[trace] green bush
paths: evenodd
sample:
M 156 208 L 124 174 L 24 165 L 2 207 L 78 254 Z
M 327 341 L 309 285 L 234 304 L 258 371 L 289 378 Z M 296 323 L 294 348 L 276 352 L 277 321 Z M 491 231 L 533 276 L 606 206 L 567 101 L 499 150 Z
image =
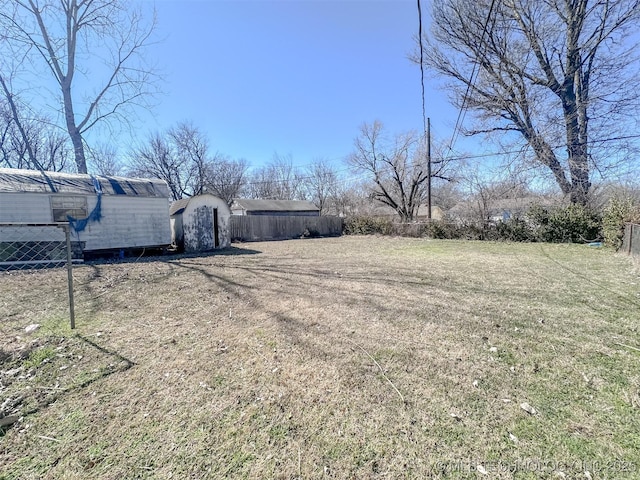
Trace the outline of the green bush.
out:
M 603 236 L 606 245 L 619 249 L 622 245 L 624 234 L 625 223 L 640 221 L 640 208 L 636 205 L 631 197 L 627 195 L 616 195 L 610 199 L 604 209 L 602 221 L 603 227 Z
M 390 235 L 393 231 L 393 226 L 391 220 L 383 218 L 370 216 L 353 216 L 351 217 L 347 217 L 343 223 L 343 234 L 348 235 L 359 235 L 375 234 Z
M 579 205 L 569 205 L 569 206 L 550 209 L 540 206 L 533 206 L 524 218 L 513 217 L 503 222 L 481 224 L 469 223 L 457 223 L 445 221 L 434 221 L 427 223 L 393 224 L 390 219 L 367 216 L 356 216 L 347 218 L 344 223 L 343 233 L 347 235 L 352 234 L 374 234 L 419 237 L 424 236 L 435 239 L 453 239 L 528 242 L 538 241 L 559 243 L 563 242 L 584 243 L 602 238 L 602 219 L 599 213 Z
M 397 235 L 397 236 L 418 238 L 422 237 L 424 233 L 425 224 L 419 223 L 392 223 L 392 235 Z
M 536 241 L 536 235 L 533 229 L 529 223 L 523 219 L 513 217 L 504 222 L 498 222 L 495 229 L 498 240 L 520 242 L 527 242 Z
M 458 226 L 452 223 L 440 221 L 433 221 L 425 225 L 425 235 L 431 238 L 436 239 L 453 239 L 460 238 L 460 234 Z
M 550 209 L 539 206 L 535 206 L 530 209 L 527 216 L 536 240 L 547 242 L 560 243 L 564 242 L 583 243 L 600 239 L 602 235 L 602 225 L 600 215 L 596 212 L 586 207 L 574 203 L 568 206 Z

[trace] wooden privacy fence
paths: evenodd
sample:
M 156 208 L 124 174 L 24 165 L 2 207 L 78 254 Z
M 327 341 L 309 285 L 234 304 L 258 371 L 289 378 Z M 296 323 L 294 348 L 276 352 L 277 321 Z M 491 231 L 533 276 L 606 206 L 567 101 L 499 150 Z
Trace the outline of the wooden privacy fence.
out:
M 631 255 L 640 256 L 640 224 L 626 224 L 625 229 L 625 233 L 623 243 L 621 250 L 626 253 Z
M 231 241 L 258 241 L 287 239 L 306 236 L 339 236 L 342 232 L 342 218 L 333 216 L 264 216 L 260 215 L 251 216 L 232 215 L 230 219 Z

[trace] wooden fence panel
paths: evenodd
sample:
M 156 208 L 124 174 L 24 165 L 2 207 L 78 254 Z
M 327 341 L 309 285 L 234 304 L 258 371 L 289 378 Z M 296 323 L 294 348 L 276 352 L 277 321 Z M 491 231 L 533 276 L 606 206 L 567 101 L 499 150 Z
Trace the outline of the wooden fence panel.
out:
M 640 256 L 640 225 L 636 224 L 627 224 L 625 227 L 625 232 L 623 244 L 621 250 L 626 253 L 632 255 L 636 256 Z
M 264 216 L 260 215 L 252 216 L 232 215 L 230 223 L 231 241 L 259 241 L 287 239 L 301 237 L 306 235 L 313 236 L 339 236 L 342 232 L 342 218 L 331 216 Z

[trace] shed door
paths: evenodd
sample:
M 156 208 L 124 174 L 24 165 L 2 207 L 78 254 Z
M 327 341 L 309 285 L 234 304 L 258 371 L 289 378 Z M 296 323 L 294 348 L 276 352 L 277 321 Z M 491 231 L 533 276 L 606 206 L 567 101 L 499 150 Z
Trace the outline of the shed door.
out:
M 213 224 L 214 234 L 214 248 L 218 248 L 220 243 L 219 242 L 219 235 L 218 214 L 218 209 L 214 207 L 213 212 L 213 216 L 214 220 Z

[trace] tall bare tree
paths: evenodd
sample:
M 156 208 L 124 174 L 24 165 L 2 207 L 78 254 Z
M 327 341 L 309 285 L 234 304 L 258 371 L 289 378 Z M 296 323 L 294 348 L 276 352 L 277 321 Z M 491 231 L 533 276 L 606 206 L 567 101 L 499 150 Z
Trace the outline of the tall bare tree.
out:
M 238 197 L 245 186 L 247 178 L 248 162 L 243 159 L 234 160 L 224 156 L 217 154 L 214 159 L 210 162 L 207 168 L 205 183 L 205 191 L 206 191 L 218 196 L 226 201 L 228 205 L 231 205 L 233 199 Z
M 284 156 L 275 153 L 270 163 L 256 170 L 252 175 L 249 184 L 249 195 L 254 198 L 268 199 L 291 200 L 301 199 L 303 196 L 303 181 L 302 174 L 294 167 L 292 159 L 290 155 Z
M 355 140 L 354 145 L 355 149 L 348 158 L 348 163 L 358 171 L 368 173 L 374 185 L 371 194 L 374 199 L 394 209 L 403 221 L 412 221 L 426 193 L 426 184 L 429 177 L 423 144 L 414 132 L 404 133 L 389 137 L 384 130 L 383 124 L 378 120 L 371 124 L 366 123 L 361 126 L 360 134 Z M 432 177 L 443 178 L 445 164 L 441 159 L 433 163 Z
M 174 200 L 207 192 L 220 196 L 229 204 L 245 186 L 248 166 L 246 159 L 234 160 L 219 153 L 211 154 L 208 137 L 190 122 L 181 122 L 167 130 L 150 135 L 147 141 L 133 149 L 129 155 L 129 174 L 137 176 L 159 178 L 165 180 L 168 184 Z M 97 167 L 111 168 L 115 165 L 108 152 L 100 152 L 104 161 L 95 163 Z
M 0 101 L 0 166 L 11 168 L 33 169 L 53 171 L 59 171 L 68 170 L 72 163 L 72 156 L 67 137 L 45 117 L 33 117 L 26 114 L 25 108 L 14 94 L 10 93 L 7 83 L 0 73 L 0 87 L 6 94 L 5 101 Z
M 111 176 L 121 175 L 125 172 L 125 167 L 118 157 L 118 151 L 111 143 L 97 143 L 88 149 L 89 157 L 88 155 L 89 170 L 96 174 Z
M 176 162 L 188 173 L 185 178 L 185 183 L 186 191 L 190 195 L 198 195 L 203 193 L 207 179 L 207 174 L 211 160 L 209 153 L 209 143 L 206 135 L 191 123 L 187 122 L 180 122 L 174 127 L 170 129 L 167 134 L 173 146 L 173 151 L 176 158 Z
M 431 34 L 424 39 L 423 56 L 427 65 L 449 80 L 458 107 L 468 108 L 477 113 L 478 126 L 467 131 L 471 134 L 514 133 L 533 154 L 536 161 L 551 173 L 560 189 L 572 202 L 586 204 L 590 189 L 592 168 L 607 157 L 596 149 L 600 141 L 618 135 L 621 126 L 628 128 L 628 112 L 637 110 L 638 102 L 636 50 L 629 33 L 637 32 L 640 4 L 638 0 L 483 0 L 475 2 L 464 0 L 433 0 Z M 564 153 L 556 148 L 563 145 Z
M 319 210 L 321 215 L 327 214 L 331 203 L 336 198 L 339 188 L 338 181 L 338 176 L 335 169 L 325 160 L 321 159 L 316 159 L 313 163 L 306 168 L 304 182 L 308 195 L 310 201 L 314 203 Z
M 79 173 L 87 173 L 84 138 L 90 129 L 117 116 L 120 122 L 126 122 L 129 107 L 140 106 L 153 89 L 154 81 L 153 69 L 147 65 L 142 54 L 149 43 L 156 19 L 145 22 L 140 11 L 132 8 L 130 3 L 123 0 L 0 0 L 0 28 L 4 30 L 7 45 L 5 50 L 24 54 L 23 68 L 33 65 L 33 71 L 29 72 L 31 81 L 37 80 L 41 64 L 57 83 L 57 98 L 44 103 L 61 106 L 65 127 L 73 146 L 76 166 Z M 94 66 L 102 60 L 101 67 Z M 96 90 L 88 90 L 87 85 Z
M 150 135 L 146 142 L 132 150 L 130 155 L 128 175 L 146 178 L 158 178 L 167 182 L 174 201 L 191 195 L 188 186 L 192 170 L 190 165 L 184 165 L 179 159 L 174 146 L 166 136 L 160 133 L 155 133 Z

